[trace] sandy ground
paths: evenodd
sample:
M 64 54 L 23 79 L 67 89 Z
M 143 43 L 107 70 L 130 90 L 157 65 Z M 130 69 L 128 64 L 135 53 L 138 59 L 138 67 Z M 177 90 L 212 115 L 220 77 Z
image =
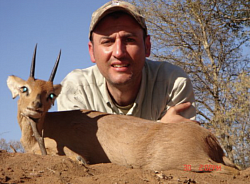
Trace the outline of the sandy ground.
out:
M 166 171 L 152 171 L 128 168 L 110 163 L 84 166 L 71 160 L 64 156 L 43 156 L 25 153 L 10 153 L 0 150 L 0 183 L 26 183 L 51 184 L 56 183 L 69 184 L 77 184 L 81 183 L 92 184 L 98 183 L 103 184 L 138 184 L 142 183 L 155 184 L 179 184 L 184 183 L 188 184 L 197 183 L 206 184 L 204 183 L 241 184 L 250 183 L 250 168 L 243 171 L 238 175 L 213 174 L 211 173 L 195 173 L 191 172 L 174 170 Z

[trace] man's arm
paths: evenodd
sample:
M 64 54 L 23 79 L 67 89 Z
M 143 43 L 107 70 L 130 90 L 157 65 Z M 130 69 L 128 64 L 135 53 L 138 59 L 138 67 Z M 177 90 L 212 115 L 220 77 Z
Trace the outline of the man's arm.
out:
M 173 123 L 182 121 L 189 122 L 198 122 L 194 120 L 196 115 L 195 101 L 193 89 L 190 79 L 189 79 L 187 75 L 186 77 L 181 77 L 176 79 L 174 83 L 173 88 L 171 92 L 170 100 L 166 107 L 165 113 L 160 120 L 162 122 L 169 123 Z
M 165 115 L 161 118 L 160 122 L 166 123 L 170 123 L 185 122 L 194 122 L 200 124 L 198 121 L 194 120 L 188 119 L 180 115 L 181 112 L 186 110 L 191 107 L 192 104 L 190 102 L 186 102 L 186 103 L 179 104 L 174 106 L 170 108 L 169 109 Z

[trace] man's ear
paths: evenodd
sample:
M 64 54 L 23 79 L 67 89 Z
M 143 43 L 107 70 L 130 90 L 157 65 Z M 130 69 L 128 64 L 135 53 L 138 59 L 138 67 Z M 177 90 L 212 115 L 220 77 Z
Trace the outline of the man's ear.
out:
M 13 76 L 9 76 L 7 80 L 7 85 L 10 90 L 12 94 L 12 97 L 13 99 L 17 97 L 18 96 L 20 92 L 20 88 L 25 85 L 25 83 L 26 81 L 18 77 L 11 75 Z
M 149 57 L 151 53 L 151 46 L 150 35 L 147 35 L 146 39 L 145 37 L 145 53 L 146 57 Z
M 93 63 L 96 63 L 94 55 L 94 46 L 92 42 L 90 41 L 89 40 L 88 46 L 89 50 L 90 58 Z

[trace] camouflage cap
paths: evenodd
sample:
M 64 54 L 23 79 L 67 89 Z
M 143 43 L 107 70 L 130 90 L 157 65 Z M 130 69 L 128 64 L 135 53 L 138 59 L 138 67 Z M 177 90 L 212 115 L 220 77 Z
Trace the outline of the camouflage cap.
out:
M 127 2 L 123 1 L 115 0 L 113 0 L 105 4 L 94 12 L 92 15 L 92 17 L 89 30 L 89 39 L 91 39 L 91 36 L 92 32 L 99 21 L 107 15 L 113 12 L 119 11 L 123 11 L 133 16 L 134 18 L 144 30 L 147 35 L 147 29 L 144 17 L 143 17 L 138 8 L 131 4 Z

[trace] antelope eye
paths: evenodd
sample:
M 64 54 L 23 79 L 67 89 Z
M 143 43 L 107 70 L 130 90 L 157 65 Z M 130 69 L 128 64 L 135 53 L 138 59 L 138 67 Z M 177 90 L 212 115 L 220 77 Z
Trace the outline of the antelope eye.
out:
M 25 86 L 24 86 L 20 88 L 21 92 L 23 93 L 27 93 L 28 92 L 28 88 Z
M 50 94 L 49 94 L 48 98 L 51 99 L 51 100 L 55 98 L 56 96 L 56 95 L 52 93 Z

